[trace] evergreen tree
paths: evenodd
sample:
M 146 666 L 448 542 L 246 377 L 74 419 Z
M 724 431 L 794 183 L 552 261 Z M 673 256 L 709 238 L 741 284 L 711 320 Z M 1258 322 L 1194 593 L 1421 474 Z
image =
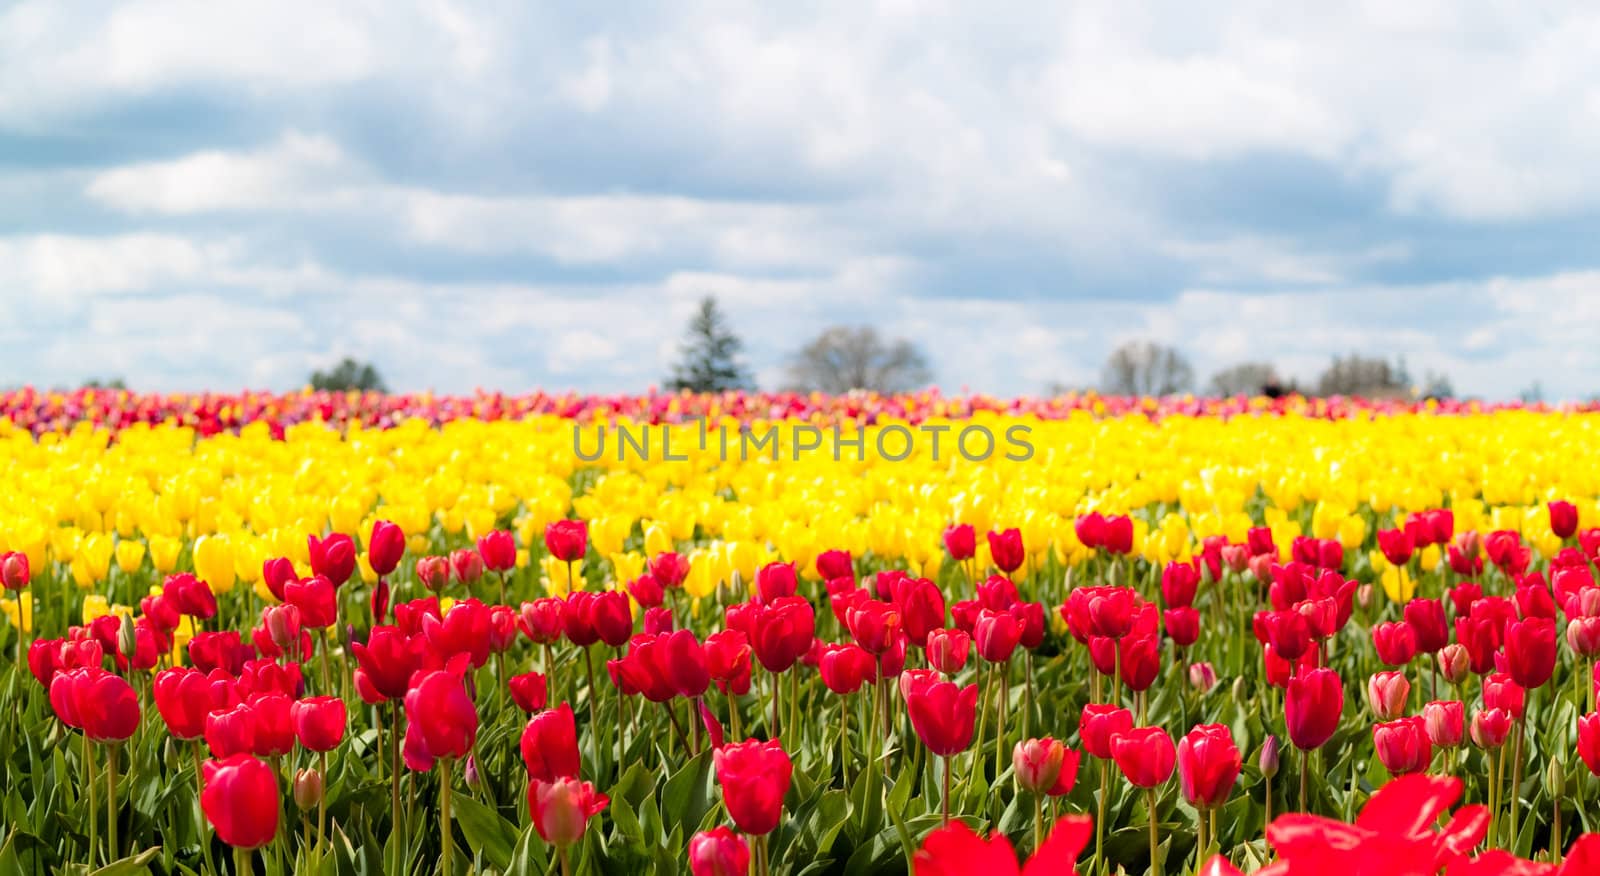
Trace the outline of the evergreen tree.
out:
M 385 392 L 386 388 L 381 377 L 373 365 L 356 361 L 352 358 L 345 357 L 334 368 L 326 372 L 316 371 L 312 374 L 309 381 L 312 388 L 319 391 L 345 391 L 352 390 Z
M 675 366 L 666 386 L 675 391 L 720 392 L 750 387 L 750 381 L 740 361 L 741 342 L 726 325 L 725 317 L 712 296 L 702 300 L 689 326 L 679 362 Z

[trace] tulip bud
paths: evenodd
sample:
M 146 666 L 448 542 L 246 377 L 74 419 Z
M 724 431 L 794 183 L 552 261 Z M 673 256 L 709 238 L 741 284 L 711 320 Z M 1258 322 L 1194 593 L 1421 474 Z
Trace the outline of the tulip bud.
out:
M 1356 594 L 1358 603 L 1362 609 L 1369 609 L 1372 603 L 1374 594 L 1374 589 L 1370 583 L 1363 583 L 1357 590 Z
M 298 608 L 292 605 L 284 604 L 265 608 L 263 612 L 263 622 L 273 643 L 281 650 L 287 650 L 296 645 L 300 635 L 300 614 Z
M 132 658 L 137 650 L 137 631 L 133 618 L 128 615 L 121 615 L 118 633 L 118 645 L 120 653 L 126 657 Z
M 1270 781 L 1277 773 L 1280 765 L 1279 746 L 1276 736 L 1268 736 L 1261 747 L 1258 757 L 1258 764 L 1261 774 Z
M 1018 784 L 1030 792 L 1041 793 L 1049 789 L 1055 782 L 1061 770 L 1066 751 L 1060 743 L 1050 738 L 1019 741 L 1013 749 L 1013 765 Z
M 1437 658 L 1440 671 L 1446 680 L 1452 684 L 1459 684 L 1466 679 L 1470 671 L 1470 655 L 1465 646 L 1459 643 L 1448 644 L 1438 652 Z
M 1547 783 L 1547 790 L 1554 799 L 1560 799 L 1566 792 L 1565 772 L 1561 760 L 1553 757 L 1549 760 L 1546 779 Z
M 466 761 L 464 769 L 465 781 L 469 788 L 476 790 L 480 787 L 481 781 L 480 773 L 475 755 L 469 755 Z
M 297 807 L 303 811 L 316 808 L 323 798 L 325 789 L 324 784 L 324 778 L 320 771 L 314 768 L 306 768 L 297 771 L 293 784 L 293 798 Z
M 1251 558 L 1249 562 L 1250 570 L 1259 582 L 1266 584 L 1270 584 L 1273 578 L 1272 573 L 1272 567 L 1277 560 L 1274 556 L 1262 554 Z
M 1236 678 L 1231 687 L 1231 695 L 1235 702 L 1248 702 L 1247 690 L 1244 677 L 1241 676 Z
M 1190 684 L 1197 690 L 1203 693 L 1208 692 L 1217 684 L 1216 672 L 1209 662 L 1201 662 L 1189 665 L 1188 675 Z

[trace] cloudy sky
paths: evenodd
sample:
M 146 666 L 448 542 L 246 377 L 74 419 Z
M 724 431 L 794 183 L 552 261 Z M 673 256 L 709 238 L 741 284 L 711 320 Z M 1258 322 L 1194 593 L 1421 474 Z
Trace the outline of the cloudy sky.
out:
M 92 2 L 0 2 L 0 385 L 53 385 L 118 375 L 140 389 L 292 388 L 343 354 L 374 360 L 394 388 L 639 390 L 662 380 L 697 297 L 719 296 L 764 385 L 778 382 L 786 356 L 812 333 L 832 323 L 869 323 L 922 344 L 944 389 L 1034 394 L 1050 383 L 1090 384 L 1116 342 L 1150 337 L 1183 347 L 1201 377 L 1242 358 L 1271 360 L 1288 374 L 1311 378 L 1335 352 L 1404 353 L 1413 373 L 1445 372 L 1462 393 L 1510 398 L 1538 381 L 1549 399 L 1600 392 L 1600 6 L 1589 3 L 1374 1 L 1356 4 L 1074 2 L 1069 4 L 920 2 L 583 4 L 422 0 L 241 4 L 196 0 Z

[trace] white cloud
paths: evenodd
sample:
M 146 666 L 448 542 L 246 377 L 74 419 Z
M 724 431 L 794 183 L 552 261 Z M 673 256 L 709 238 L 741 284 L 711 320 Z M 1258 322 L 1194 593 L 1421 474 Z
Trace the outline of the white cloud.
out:
M 123 166 L 97 174 L 86 187 L 87 196 L 115 210 L 134 214 L 150 212 L 177 215 L 210 212 L 304 207 L 310 202 L 325 202 L 358 171 L 331 138 L 289 130 L 277 142 L 259 150 L 245 153 L 207 150 L 172 160 Z
M 11 291 L 13 306 L 46 306 L 46 301 L 28 302 L 30 298 L 72 301 L 89 295 L 138 292 L 153 289 L 165 284 L 194 281 L 226 268 L 233 262 L 238 247 L 232 243 L 206 243 L 175 235 L 139 233 L 104 237 L 87 237 L 47 234 L 0 238 L 0 287 Z

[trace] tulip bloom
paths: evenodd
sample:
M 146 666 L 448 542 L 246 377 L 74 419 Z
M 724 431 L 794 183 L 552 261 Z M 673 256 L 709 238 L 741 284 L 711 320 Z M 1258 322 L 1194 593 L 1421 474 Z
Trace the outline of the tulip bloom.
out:
M 57 716 L 63 723 L 82 731 L 87 739 L 100 743 L 119 743 L 128 739 L 138 727 L 141 715 L 138 696 L 130 684 L 120 676 L 104 671 L 95 665 L 56 674 L 50 683 L 49 700 Z
M 579 775 L 580 762 L 573 711 L 568 703 L 562 703 L 559 707 L 535 714 L 525 727 L 520 742 L 522 756 L 531 778 L 548 782 L 561 778 L 573 778 Z
M 1379 723 L 1373 727 L 1373 740 L 1379 759 L 1393 776 L 1424 772 L 1432 761 L 1432 746 L 1423 717 L 1413 716 L 1392 721 Z
M 1506 626 L 1504 647 L 1510 674 L 1515 682 L 1526 689 L 1536 689 L 1550 680 L 1554 670 L 1556 659 L 1556 636 L 1554 620 L 1542 617 L 1533 617 L 1511 623 Z
M 976 548 L 974 527 L 970 524 L 956 524 L 946 528 L 943 534 L 943 542 L 952 559 L 959 563 L 974 557 Z
M 1337 729 L 1343 706 L 1343 688 L 1338 673 L 1328 669 L 1313 669 L 1289 680 L 1285 699 L 1286 721 L 1291 742 L 1303 752 L 1323 746 Z
M 1474 715 L 1470 727 L 1470 735 L 1475 745 L 1486 750 L 1493 751 L 1503 746 L 1510 733 L 1513 723 L 1513 717 L 1508 711 L 1498 708 L 1487 708 L 1479 711 Z
M 1424 705 L 1423 716 L 1426 731 L 1432 745 L 1447 749 L 1459 747 L 1463 741 L 1465 731 L 1464 704 L 1459 701 L 1434 701 Z
M 1593 774 L 1600 777 L 1600 713 L 1591 713 L 1578 718 L 1578 733 L 1577 750 L 1580 757 Z
M 514 702 L 525 713 L 534 713 L 544 709 L 547 701 L 547 685 L 545 675 L 532 671 L 511 677 L 507 682 Z
M 1014 572 L 1024 564 L 1025 556 L 1020 529 L 1012 528 L 998 532 L 992 531 L 987 534 L 991 555 L 995 565 L 1008 575 Z
M 453 573 L 456 580 L 461 583 L 469 586 L 479 580 L 482 576 L 485 566 L 483 555 L 473 548 L 462 548 L 452 552 L 449 557 L 448 570 Z
M 345 583 L 355 571 L 356 561 L 354 542 L 348 535 L 334 533 L 321 540 L 314 535 L 308 536 L 308 547 L 309 561 L 313 574 L 325 577 L 337 587 Z
M 933 754 L 947 758 L 967 749 L 971 743 L 974 729 L 978 691 L 976 683 L 961 687 L 952 682 L 939 680 L 938 676 L 927 670 L 912 670 L 901 674 L 900 685 L 915 732 Z
M 405 536 L 400 527 L 389 521 L 379 519 L 374 524 L 367 543 L 368 563 L 374 572 L 381 578 L 390 575 L 398 565 L 404 553 L 405 547 Z
M 688 859 L 692 876 L 748 876 L 750 865 L 750 851 L 744 840 L 726 826 L 720 826 L 712 830 L 698 833 L 691 838 L 688 848 Z
M 963 822 L 955 821 L 930 833 L 913 857 L 912 872 L 916 876 L 1076 876 L 1075 864 L 1093 829 L 1092 820 L 1086 816 L 1065 816 L 1058 821 L 1047 839 L 1043 840 L 1030 859 L 1019 868 L 1016 853 L 1007 838 L 997 831 L 987 840 L 978 836 Z
M 1220 723 L 1196 726 L 1177 745 L 1177 766 L 1181 786 L 1186 800 L 1198 809 L 1205 811 L 1221 807 L 1234 787 L 1242 766 L 1242 755 L 1233 740 L 1228 728 Z
M 503 530 L 493 530 L 480 537 L 477 541 L 477 551 L 487 569 L 497 572 L 505 572 L 514 568 L 516 563 L 516 547 L 514 538 L 511 532 Z
M 798 588 L 798 579 L 794 563 L 773 562 L 763 566 L 756 572 L 756 601 L 764 605 L 772 603 L 779 599 L 796 595 Z
M 157 709 L 172 736 L 178 740 L 189 741 L 198 739 L 205 734 L 207 716 L 213 711 L 226 708 L 238 699 L 233 689 L 234 680 L 225 673 L 219 672 L 210 675 L 191 668 L 175 667 L 157 673 L 152 684 L 154 698 Z
M 847 551 L 834 549 L 824 551 L 818 554 L 815 561 L 817 573 L 824 581 L 842 578 L 854 578 L 855 574 L 851 554 Z
M 299 610 L 301 625 L 314 629 L 323 629 L 336 623 L 338 606 L 336 585 L 328 578 L 317 575 L 303 581 L 292 581 L 284 584 L 285 601 Z
M 417 559 L 415 563 L 415 574 L 418 580 L 429 592 L 437 593 L 443 590 L 450 582 L 452 566 L 451 559 L 444 556 L 425 556 Z
M 1396 671 L 1387 671 L 1374 674 L 1369 680 L 1367 691 L 1368 704 L 1375 716 L 1382 721 L 1391 721 L 1400 717 L 1405 713 L 1409 697 L 1410 685 L 1403 673 Z
M 1105 761 L 1113 758 L 1112 741 L 1118 736 L 1133 729 L 1133 716 L 1129 710 L 1114 705 L 1088 704 L 1083 708 L 1080 718 L 1080 737 L 1083 749 L 1093 756 Z
M 1051 737 L 1042 739 L 1030 739 L 1018 742 L 1013 749 L 1013 771 L 1019 786 L 1036 794 L 1043 794 L 1054 785 L 1062 769 L 1068 750 L 1063 744 Z
M 823 682 L 831 692 L 839 694 L 851 694 L 856 692 L 875 675 L 876 667 L 874 657 L 859 645 L 848 644 L 828 647 L 821 655 L 818 666 Z
M 1560 539 L 1564 540 L 1573 536 L 1577 531 L 1579 520 L 1578 509 L 1572 503 L 1565 501 L 1553 501 L 1548 503 L 1547 507 L 1551 531 Z
M 276 774 L 266 763 L 247 754 L 237 754 L 224 759 L 207 761 L 204 765 L 204 788 L 201 795 L 201 805 L 206 817 L 223 841 L 236 849 L 249 850 L 264 846 L 276 836 L 281 806 Z
M 582 559 L 587 552 L 588 534 L 587 522 L 580 520 L 558 520 L 547 525 L 545 533 L 545 544 L 549 553 L 558 560 L 570 564 Z
M 346 705 L 337 697 L 323 696 L 304 699 L 293 702 L 290 712 L 295 734 L 301 746 L 310 751 L 326 752 L 337 748 L 343 739 L 347 723 Z
M 558 847 L 561 857 L 565 860 L 567 847 L 579 841 L 584 833 L 589 819 L 604 809 L 609 802 L 608 796 L 595 790 L 591 784 L 574 778 L 561 778 L 553 781 L 530 780 L 528 795 L 529 810 L 537 831 L 545 841 Z
M 1397 567 L 1404 567 L 1411 558 L 1416 546 L 1411 532 L 1403 529 L 1378 530 L 1376 537 L 1379 549 L 1390 564 Z
M 753 740 L 725 745 L 714 751 L 713 760 L 717 780 L 722 790 L 723 801 L 731 819 L 746 834 L 765 835 L 776 829 L 782 814 L 783 799 L 789 790 L 793 765 L 777 739 L 764 742 Z
M 1413 659 L 1417 651 L 1417 642 L 1414 630 L 1408 623 L 1384 622 L 1373 626 L 1371 634 L 1379 660 L 1390 667 L 1404 666 Z
M 929 663 L 932 667 L 947 675 L 953 675 L 964 667 L 970 653 L 970 636 L 964 631 L 957 629 L 940 629 L 929 632 L 926 641 L 926 652 Z
M 458 759 L 466 756 L 471 750 L 478 731 L 478 718 L 474 704 L 467 695 L 461 674 L 447 670 L 436 670 L 419 674 L 404 698 L 407 721 L 407 742 L 430 767 L 434 759 Z
M 1001 612 L 984 609 L 980 613 L 975 624 L 973 636 L 979 656 L 986 661 L 993 663 L 1003 663 L 1010 660 L 1020 640 L 1021 628 L 1015 615 L 1008 611 Z
M 891 646 L 901 626 L 901 616 L 897 608 L 891 604 L 869 599 L 847 610 L 846 615 L 847 626 L 852 637 L 860 647 L 873 654 L 881 654 Z
M 409 689 L 410 677 L 419 666 L 423 640 L 410 638 L 393 626 L 377 626 L 372 629 L 366 643 L 352 642 L 351 649 L 358 665 L 354 673 L 355 685 L 364 702 L 371 704 L 403 698 Z
M 1137 787 L 1150 789 L 1165 783 L 1171 776 L 1176 764 L 1176 751 L 1171 738 L 1164 729 L 1157 727 L 1143 727 L 1123 732 L 1111 740 L 1113 759 L 1130 783 Z

